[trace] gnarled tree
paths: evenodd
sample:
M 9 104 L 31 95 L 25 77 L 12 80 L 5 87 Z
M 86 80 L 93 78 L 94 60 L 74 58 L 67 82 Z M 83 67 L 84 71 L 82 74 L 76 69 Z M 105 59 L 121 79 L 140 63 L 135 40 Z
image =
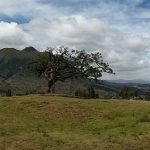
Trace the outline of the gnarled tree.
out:
M 98 52 L 94 53 L 89 53 L 84 50 L 79 51 L 81 50 L 70 49 L 66 47 L 61 47 L 55 48 L 49 47 L 45 52 L 40 54 L 38 59 L 36 62 L 36 69 L 40 75 L 41 74 L 44 75 L 48 80 L 48 92 L 51 92 L 51 89 L 54 84 L 58 81 L 64 81 L 69 78 L 82 77 L 90 78 L 94 78 L 96 80 L 101 77 L 103 72 L 109 73 L 113 73 L 113 71 L 110 67 L 109 64 L 104 62 L 101 53 Z

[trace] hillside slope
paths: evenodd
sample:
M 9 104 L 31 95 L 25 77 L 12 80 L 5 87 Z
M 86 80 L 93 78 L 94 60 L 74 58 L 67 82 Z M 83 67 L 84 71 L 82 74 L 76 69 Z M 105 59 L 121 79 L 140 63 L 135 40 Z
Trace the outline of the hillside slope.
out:
M 5 48 L 1 50 L 0 51 L 0 88 L 1 94 L 5 93 L 8 89 L 11 89 L 14 95 L 15 94 L 19 94 L 32 93 L 38 90 L 40 90 L 41 86 L 47 86 L 47 82 L 42 78 L 37 76 L 36 73 L 28 69 L 29 63 L 30 63 L 34 60 L 35 60 L 39 53 L 35 48 L 31 47 L 26 47 L 25 49 L 21 50 L 17 50 L 13 48 Z
M 0 51 L 0 73 L 1 79 L 2 77 L 5 81 L 6 80 L 15 74 L 24 70 L 28 63 L 30 62 L 37 57 L 38 53 L 38 51 L 37 51 L 32 47 L 29 47 L 25 48 L 25 49 L 21 51 L 11 48 L 5 48 L 1 50 Z
M 0 98 L 0 150 L 43 150 L 90 150 L 133 150 L 149 150 L 150 144 L 150 103 L 141 101 L 127 101 L 87 100 L 55 96 L 41 96 L 36 95 L 32 96 L 21 97 L 17 97 L 7 98 L 9 97 Z

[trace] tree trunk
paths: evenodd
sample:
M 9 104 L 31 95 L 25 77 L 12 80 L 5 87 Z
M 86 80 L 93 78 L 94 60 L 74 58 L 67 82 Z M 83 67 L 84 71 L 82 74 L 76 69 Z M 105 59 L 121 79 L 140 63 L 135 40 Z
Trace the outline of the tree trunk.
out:
M 48 81 L 48 93 L 55 93 L 55 84 L 57 80 L 54 78 Z M 53 90 L 52 87 L 52 86 L 54 86 Z
M 74 96 L 73 85 L 73 78 L 70 78 L 70 90 L 69 88 L 70 92 L 69 95 L 70 93 L 73 97 Z

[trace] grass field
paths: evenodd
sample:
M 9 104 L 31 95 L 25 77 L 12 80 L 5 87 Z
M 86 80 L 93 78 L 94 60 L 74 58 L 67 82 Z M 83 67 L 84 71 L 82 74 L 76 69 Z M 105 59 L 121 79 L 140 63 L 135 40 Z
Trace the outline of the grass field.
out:
M 55 96 L 46 96 L 32 95 L 34 96 L 18 97 L 6 97 L 0 98 L 0 150 L 104 150 L 146 150 L 150 150 L 150 102 L 138 101 L 127 101 L 93 100 L 79 99 Z

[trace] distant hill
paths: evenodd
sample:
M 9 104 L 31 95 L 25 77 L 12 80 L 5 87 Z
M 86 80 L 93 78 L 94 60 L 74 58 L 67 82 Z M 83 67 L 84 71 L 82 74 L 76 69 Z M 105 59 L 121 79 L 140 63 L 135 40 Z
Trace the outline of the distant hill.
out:
M 111 87 L 116 87 L 117 88 L 125 86 L 137 88 L 143 90 L 147 90 L 147 89 L 150 85 L 149 81 L 141 80 L 103 80 L 103 83 Z
M 134 80 L 129 80 L 119 79 L 117 80 L 107 80 L 107 81 L 115 83 L 126 83 L 124 84 L 128 83 L 141 84 L 150 84 L 150 81 L 138 79 Z

